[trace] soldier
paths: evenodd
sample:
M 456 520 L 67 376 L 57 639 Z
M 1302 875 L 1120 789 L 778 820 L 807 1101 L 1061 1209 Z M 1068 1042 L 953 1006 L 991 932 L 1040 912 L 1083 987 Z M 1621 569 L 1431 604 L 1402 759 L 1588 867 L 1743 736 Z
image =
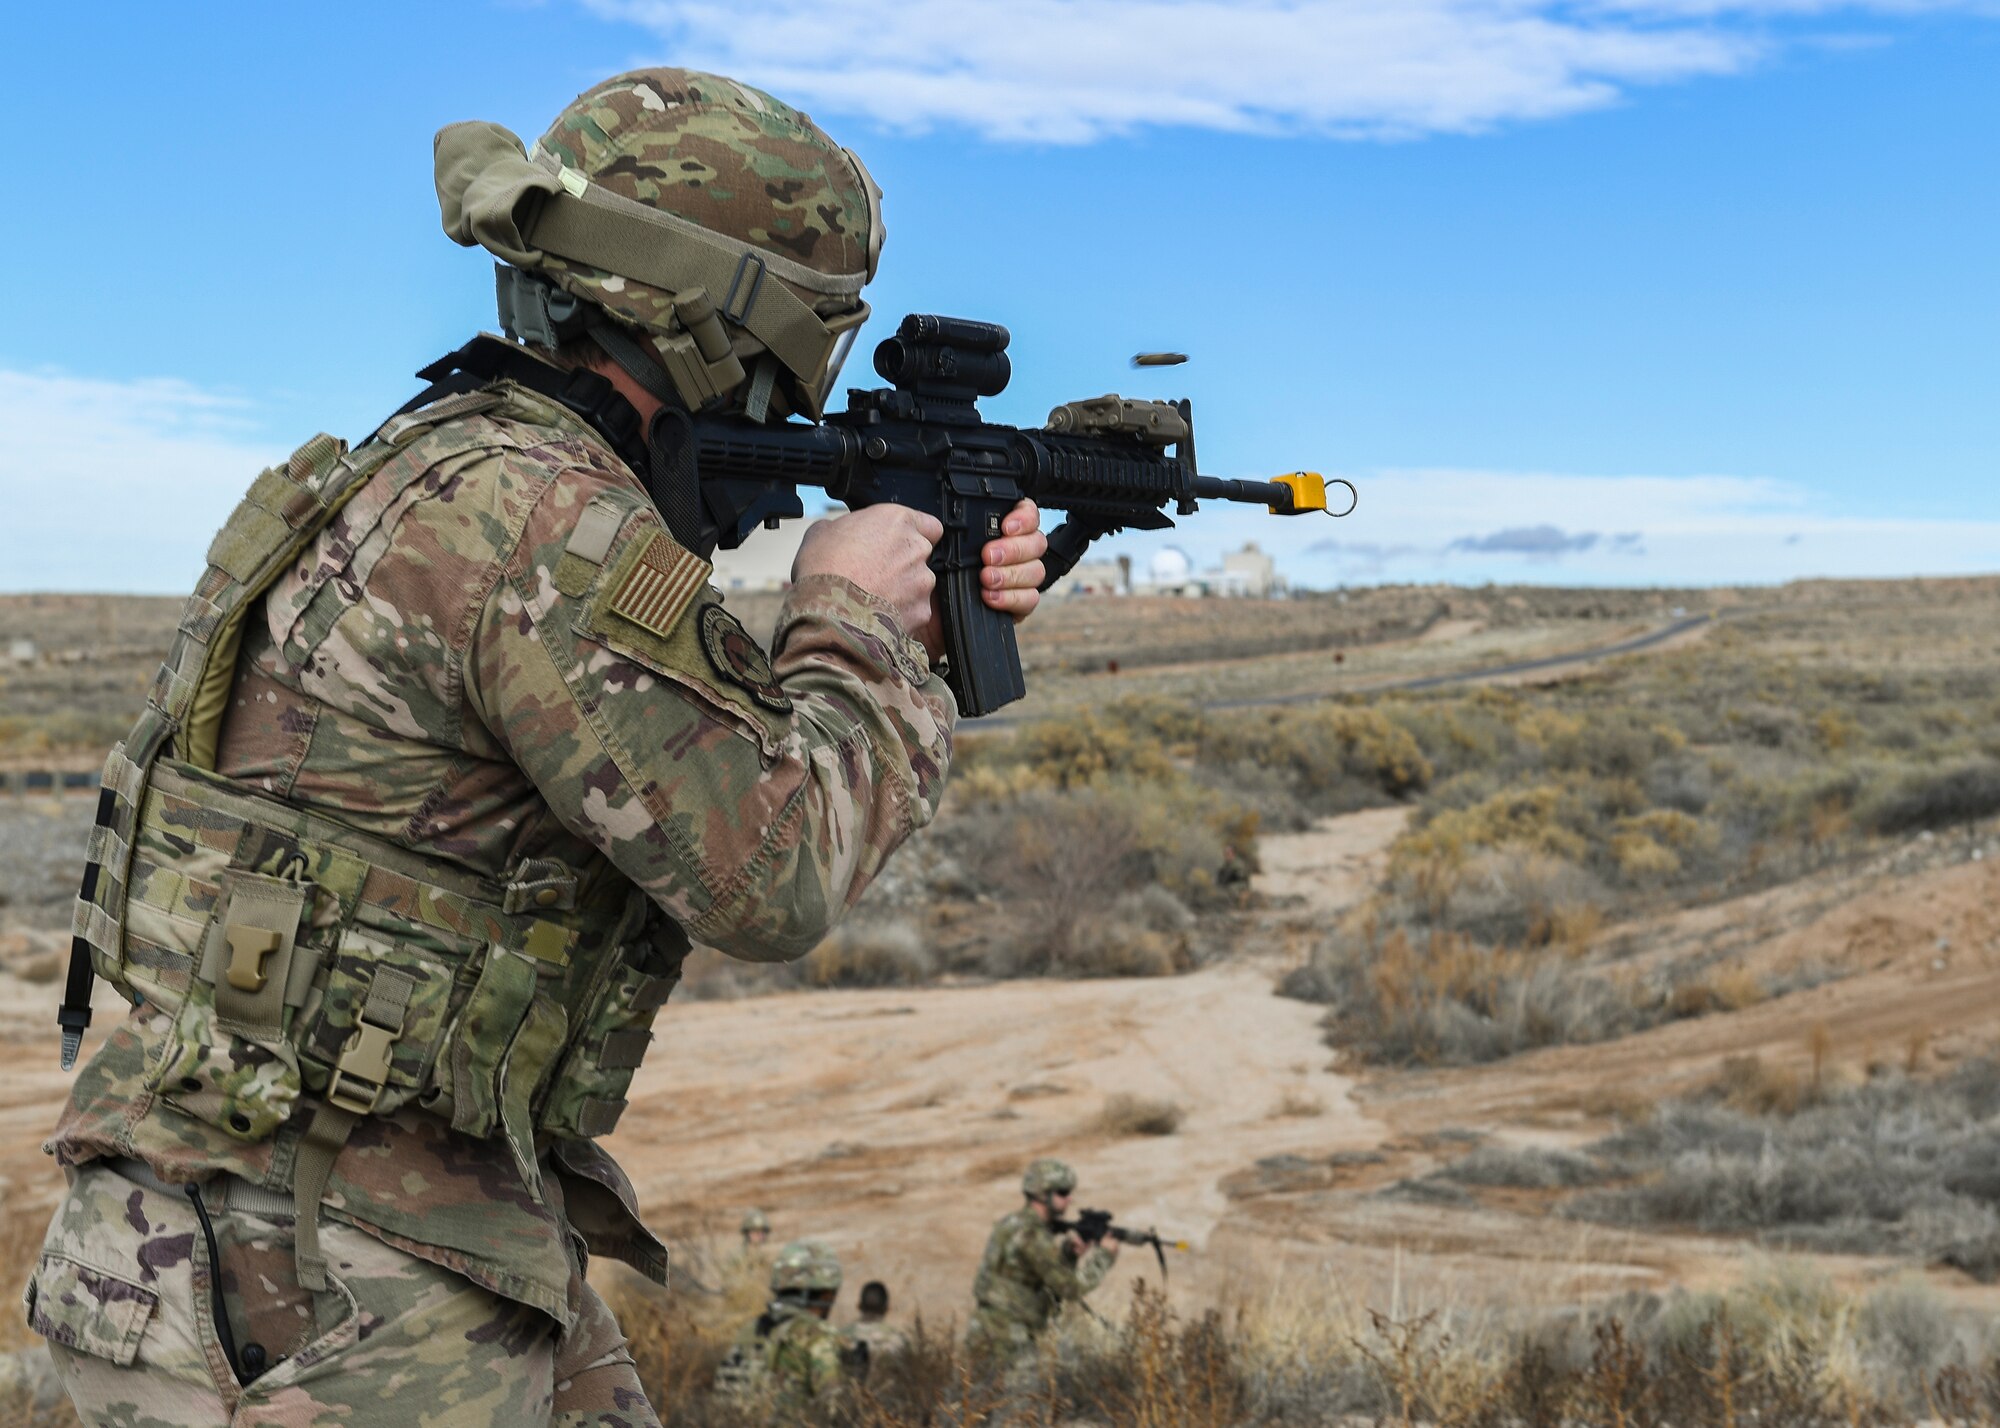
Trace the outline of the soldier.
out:
M 992 1354 L 1009 1360 L 1029 1350 L 1063 1303 L 1079 1302 L 1102 1282 L 1116 1260 L 1120 1245 L 1112 1239 L 1087 1247 L 1073 1230 L 1059 1234 L 1051 1226 L 1067 1212 L 1077 1181 L 1075 1172 L 1063 1161 L 1046 1158 L 1033 1161 L 1023 1176 L 1024 1206 L 1001 1219 L 991 1232 L 974 1285 L 976 1306 L 968 1331 L 968 1345 L 975 1354 Z
M 891 1301 L 886 1285 L 880 1281 L 870 1281 L 863 1285 L 858 1298 L 858 1319 L 848 1330 L 853 1338 L 867 1347 L 872 1359 L 901 1350 L 906 1344 L 904 1333 L 886 1322 Z
M 773 1262 L 770 1278 L 772 1299 L 763 1313 L 743 1329 L 717 1374 L 718 1391 L 749 1394 L 765 1389 L 791 1402 L 826 1397 L 849 1377 L 865 1375 L 870 1350 L 848 1332 L 826 1323 L 842 1281 L 841 1266 L 830 1248 L 820 1241 L 806 1240 L 785 1245 Z
M 219 535 L 141 720 L 107 764 L 62 1017 L 66 1065 L 87 1022 L 92 965 L 134 1004 L 79 1077 L 50 1145 L 71 1179 L 29 1290 L 30 1312 L 87 1422 L 652 1425 L 618 1325 L 583 1276 L 585 1247 L 664 1280 L 665 1251 L 639 1221 L 629 1180 L 594 1141 L 611 1130 L 692 938 L 750 960 L 795 959 L 821 939 L 942 797 L 956 709 L 935 671 L 931 517 L 888 505 L 817 524 L 801 548 L 769 656 L 718 603 L 705 562 L 673 539 L 645 484 L 688 408 L 734 406 L 760 417 L 820 413 L 857 324 L 881 240 L 879 193 L 859 159 L 774 97 L 716 76 L 654 68 L 604 81 L 573 102 L 529 153 L 497 125 L 452 125 L 437 137 L 437 187 L 448 233 L 499 255 L 506 322 L 528 345 L 484 337 L 425 372 L 433 384 L 355 450 L 323 434 L 259 477 Z M 1025 502 L 984 549 L 985 603 L 1019 617 L 1034 606 L 1045 543 Z
M 771 1228 L 769 1219 L 765 1212 L 757 1208 L 753 1208 L 746 1212 L 740 1223 L 740 1232 L 743 1248 L 746 1254 L 759 1252 L 769 1239 Z

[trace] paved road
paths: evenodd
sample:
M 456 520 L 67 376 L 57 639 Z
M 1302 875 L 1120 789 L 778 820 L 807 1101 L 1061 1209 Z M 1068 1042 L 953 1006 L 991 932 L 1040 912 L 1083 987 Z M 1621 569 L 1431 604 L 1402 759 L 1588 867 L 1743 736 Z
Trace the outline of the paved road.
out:
M 1363 683 L 1335 692 L 1314 692 L 1206 702 L 1199 707 L 1207 713 L 1318 702 L 1339 695 L 1413 691 L 1480 682 L 1516 675 L 1582 665 L 1651 648 L 1713 621 L 1717 615 L 1705 613 L 1684 617 L 1646 633 L 1604 646 L 1502 665 L 1396 680 L 1380 680 Z M 960 727 L 983 731 L 1052 716 L 999 714 L 960 722 Z

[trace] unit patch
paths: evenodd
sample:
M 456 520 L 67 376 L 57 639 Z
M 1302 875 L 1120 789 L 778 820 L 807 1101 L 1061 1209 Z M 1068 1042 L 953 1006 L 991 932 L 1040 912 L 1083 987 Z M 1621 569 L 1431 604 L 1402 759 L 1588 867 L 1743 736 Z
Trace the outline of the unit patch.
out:
M 701 611 L 700 632 L 705 651 L 716 672 L 730 682 L 747 691 L 759 704 L 778 712 L 789 712 L 794 705 L 778 683 L 767 654 L 737 620 L 719 604 L 710 604 Z
M 665 531 L 654 531 L 636 561 L 632 562 L 608 604 L 614 614 L 664 638 L 669 635 L 694 596 L 706 583 L 712 567 L 674 541 Z

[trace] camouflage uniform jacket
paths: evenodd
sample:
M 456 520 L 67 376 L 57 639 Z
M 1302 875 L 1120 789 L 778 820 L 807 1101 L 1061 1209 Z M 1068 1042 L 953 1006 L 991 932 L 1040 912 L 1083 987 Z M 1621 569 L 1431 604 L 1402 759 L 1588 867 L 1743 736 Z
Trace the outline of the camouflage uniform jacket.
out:
M 589 428 L 564 409 L 508 384 L 498 405 L 433 426 L 382 465 L 250 615 L 214 767 L 228 780 L 431 861 L 499 884 L 539 860 L 575 871 L 579 903 L 635 886 L 695 939 L 735 956 L 768 961 L 802 956 L 858 897 L 900 842 L 933 815 L 944 788 L 955 707 L 888 606 L 838 577 L 809 577 L 789 592 L 769 658 L 717 604 L 704 563 L 671 542 L 638 481 Z M 659 1277 L 665 1253 L 637 1221 L 632 1189 L 617 1165 L 588 1139 L 540 1137 L 524 1157 L 498 1136 L 474 1138 L 413 1106 L 361 1121 L 336 1161 L 322 1211 L 569 1324 L 576 1307 L 570 1236 Z M 109 1155 L 137 1156 L 172 1181 L 225 1171 L 282 1191 L 309 1099 L 272 1136 L 247 1143 L 159 1102 L 157 1077 L 173 1019 L 142 1001 L 80 1074 L 50 1147 L 66 1165 Z
M 782 1301 L 773 1301 L 762 1316 L 741 1331 L 720 1375 L 719 1385 L 730 1392 L 753 1392 L 765 1387 L 785 1398 L 806 1399 L 824 1397 L 845 1378 L 848 1363 L 858 1358 L 857 1342 L 849 1331 L 833 1326 L 808 1309 Z
M 991 1232 L 974 1285 L 976 1304 L 973 1331 L 997 1344 L 1016 1343 L 1041 1333 L 1062 1303 L 1080 1300 L 1102 1282 L 1114 1262 L 1109 1252 L 1096 1245 L 1072 1262 L 1062 1238 L 1052 1233 L 1031 1206 L 1024 1206 L 1000 1220 Z

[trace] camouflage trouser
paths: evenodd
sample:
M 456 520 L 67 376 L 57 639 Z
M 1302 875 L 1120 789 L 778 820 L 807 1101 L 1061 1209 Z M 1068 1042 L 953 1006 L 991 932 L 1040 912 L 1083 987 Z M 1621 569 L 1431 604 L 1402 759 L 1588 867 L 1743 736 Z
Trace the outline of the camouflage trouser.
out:
M 313 1294 L 296 1283 L 291 1217 L 261 1191 L 226 1196 L 213 1186 L 204 1200 L 219 1252 L 226 1326 L 248 1384 L 239 1384 L 211 1309 L 214 1268 L 193 1202 L 94 1164 L 78 1172 L 52 1223 L 28 1294 L 31 1325 L 42 1335 L 83 1421 L 118 1428 L 193 1428 L 227 1424 L 301 1428 L 547 1424 L 573 1428 L 657 1428 L 615 1318 L 594 1291 L 582 1285 L 581 1317 L 566 1335 L 553 1320 L 329 1217 L 321 1218 L 322 1245 L 331 1267 L 329 1291 Z
M 967 1348 L 973 1357 L 1011 1361 L 1031 1353 L 1035 1346 L 1037 1331 L 1035 1326 L 986 1305 L 980 1305 L 973 1313 L 967 1331 Z

